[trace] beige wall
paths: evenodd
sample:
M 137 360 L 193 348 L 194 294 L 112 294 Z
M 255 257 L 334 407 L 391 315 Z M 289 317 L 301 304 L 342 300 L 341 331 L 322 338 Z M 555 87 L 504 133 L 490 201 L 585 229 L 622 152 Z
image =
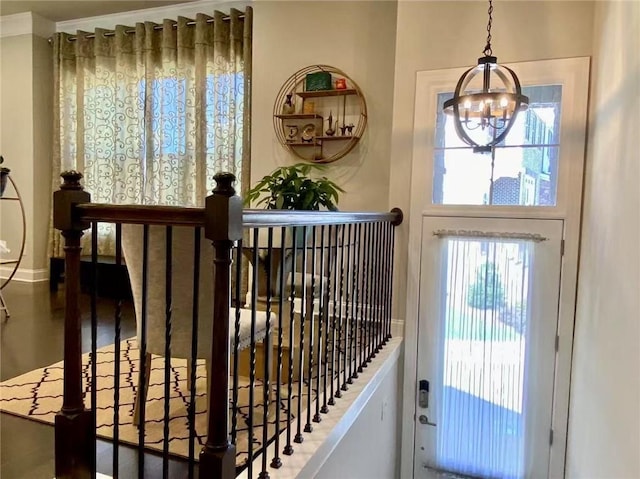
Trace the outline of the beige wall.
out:
M 486 3 L 474 1 L 400 1 L 398 7 L 392 141 L 389 182 L 389 205 L 401 207 L 406 214 L 404 224 L 399 228 L 396 251 L 395 316 L 404 320 L 407 265 L 408 219 L 410 197 L 415 85 L 416 72 L 472 65 L 482 53 L 486 35 Z M 494 3 L 493 50 L 501 63 L 590 55 L 593 17 L 593 3 L 574 1 L 498 1 Z
M 393 366 L 388 369 L 384 378 L 370 398 L 362 412 L 320 469 L 313 475 L 314 479 L 390 479 L 399 477 L 399 422 L 401 418 L 401 406 L 402 360 L 394 360 Z M 300 477 L 311 477 L 301 473 Z
M 33 253 L 32 267 L 36 269 L 48 267 L 48 257 L 47 252 L 50 215 L 50 206 L 52 194 L 50 185 L 52 172 L 51 164 L 53 132 L 53 72 L 52 47 L 45 38 L 38 36 L 33 36 L 33 116 L 34 120 L 33 129 L 33 175 L 32 186 L 34 194 L 34 204 L 32 229 Z
M 638 246 L 640 242 L 640 156 L 637 139 L 640 126 L 640 2 L 597 2 L 595 20 L 590 123 L 583 219 L 583 228 L 571 393 L 569 440 L 567 459 L 567 478 L 634 479 L 640 477 L 640 257 Z
M 11 174 L 19 189 L 24 201 L 27 229 L 25 255 L 20 268 L 22 272 L 17 278 L 30 280 L 47 278 L 46 270 L 47 266 L 46 253 L 50 202 L 52 103 L 52 71 L 51 48 L 46 39 L 32 34 L 1 38 L 0 51 L 2 71 L 1 80 L 1 116 L 0 151 L 6 160 L 4 166 L 11 168 Z M 22 233 L 19 210 L 14 203 L 4 201 L 0 207 L 0 239 L 5 239 L 12 251 L 12 256 L 19 251 Z
M 27 219 L 27 241 L 23 268 L 33 269 L 33 214 L 35 202 L 33 192 L 33 98 L 32 94 L 33 36 L 28 34 L 4 38 L 0 39 L 1 75 L 0 99 L 1 105 L 0 151 L 6 160 L 3 166 L 10 168 L 12 177 L 23 196 Z M 19 209 L 14 202 L 5 201 L 0 203 L 0 239 L 6 240 L 13 255 L 18 253 L 22 235 Z M 8 186 L 7 196 L 14 193 Z
M 355 150 L 342 159 L 328 165 L 325 175 L 333 179 L 346 190 L 338 205 L 341 210 L 386 210 L 388 206 L 388 174 L 390 162 L 390 148 L 396 17 L 396 2 L 379 1 L 373 2 L 256 1 L 254 7 L 252 166 L 252 184 L 278 166 L 299 162 L 277 142 L 272 124 L 273 103 L 282 84 L 299 69 L 314 64 L 327 64 L 343 70 L 356 81 L 363 91 L 367 102 L 369 122 L 366 133 Z

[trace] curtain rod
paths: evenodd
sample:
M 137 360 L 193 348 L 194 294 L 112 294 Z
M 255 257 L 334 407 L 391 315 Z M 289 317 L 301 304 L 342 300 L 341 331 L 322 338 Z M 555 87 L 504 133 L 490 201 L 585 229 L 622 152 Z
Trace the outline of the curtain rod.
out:
M 104 33 L 105 37 L 115 36 L 115 30 L 111 30 Z M 231 17 L 230 15 L 224 15 L 222 18 L 223 21 L 230 21 Z M 68 41 L 77 41 L 77 35 L 73 35 L 68 38 Z M 192 26 L 196 25 L 197 21 L 190 21 L 185 24 L 188 26 Z M 162 25 L 156 25 L 153 30 L 163 30 L 164 26 Z M 135 33 L 137 31 L 134 29 L 128 29 L 130 30 L 125 30 L 125 34 Z M 95 34 L 92 33 L 85 36 L 85 38 L 95 38 Z M 211 19 L 207 19 L 206 23 L 212 23 L 216 20 L 213 18 L 209 18 Z M 245 18 L 245 14 L 241 14 L 237 16 L 240 20 Z M 53 42 L 53 37 L 49 37 L 48 41 L 51 45 Z M 175 22 L 172 26 L 173 28 L 177 28 L 177 22 L 173 21 Z
M 442 229 L 433 231 L 433 235 L 440 238 L 449 237 L 467 238 L 486 239 L 524 240 L 526 241 L 541 242 L 546 241 L 549 239 L 539 234 L 533 233 L 505 232 L 489 232 L 473 230 L 449 230 Z

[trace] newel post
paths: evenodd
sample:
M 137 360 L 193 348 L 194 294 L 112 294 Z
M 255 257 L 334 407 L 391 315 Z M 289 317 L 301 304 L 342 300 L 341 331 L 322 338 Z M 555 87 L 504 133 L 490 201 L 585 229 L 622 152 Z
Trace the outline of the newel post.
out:
M 235 194 L 233 186 L 235 175 L 228 173 L 220 173 L 215 176 L 216 186 L 211 195 L 206 198 L 205 209 L 205 237 L 212 241 L 214 250 L 213 279 L 213 319 L 209 392 L 207 440 L 200 454 L 199 479 L 228 479 L 235 478 L 235 445 L 229 443 L 228 411 L 229 405 L 229 349 L 230 340 L 229 315 L 231 288 L 231 254 L 234 241 L 242 239 L 242 199 Z
M 63 406 L 55 418 L 55 474 L 57 479 L 78 479 L 93 478 L 95 471 L 95 434 L 93 417 L 94 411 L 85 409 L 82 391 L 82 382 L 81 359 L 82 355 L 81 334 L 81 317 L 79 305 L 80 285 L 80 260 L 81 250 L 80 241 L 84 230 L 89 228 L 89 223 L 78 220 L 74 212 L 75 205 L 90 202 L 90 194 L 84 191 L 80 183 L 81 173 L 74 171 L 68 171 L 61 174 L 63 181 L 61 189 L 53 193 L 53 223 L 55 228 L 61 231 L 64 238 L 65 270 L 65 303 Z

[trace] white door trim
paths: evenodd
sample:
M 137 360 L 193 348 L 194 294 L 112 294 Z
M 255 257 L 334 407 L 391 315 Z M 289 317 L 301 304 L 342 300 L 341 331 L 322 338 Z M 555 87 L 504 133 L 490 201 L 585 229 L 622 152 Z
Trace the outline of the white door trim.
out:
M 401 478 L 413 478 L 413 462 L 415 424 L 417 342 L 417 322 L 419 307 L 420 262 L 412 259 L 420 258 L 422 225 L 423 216 L 473 216 L 527 218 L 552 218 L 565 220 L 565 246 L 561 273 L 558 329 L 559 345 L 554 386 L 554 407 L 552 423 L 554 427 L 554 442 L 551 453 L 549 478 L 564 477 L 569 401 L 569 390 L 575 309 L 584 162 L 590 61 L 588 57 L 526 62 L 508 65 L 516 71 L 523 85 L 548 84 L 563 84 L 560 165 L 558 184 L 557 206 L 553 208 L 541 207 L 463 207 L 431 204 L 433 145 L 435 126 L 436 93 L 451 90 L 464 68 L 417 72 L 415 103 L 414 125 L 411 196 L 409 222 L 409 233 L 405 335 L 403 418 L 401 441 Z
M 527 308 L 531 316 L 526 339 L 526 354 L 535 356 L 535 367 L 527 358 L 523 402 L 529 403 L 524 430 L 525 436 L 525 469 L 527 478 L 541 478 L 542 465 L 546 468 L 550 460 L 549 433 L 552 418 L 554 369 L 556 365 L 554 346 L 557 322 L 561 264 L 559 262 L 561 243 L 564 229 L 562 220 L 425 216 L 423 220 L 421 269 L 421 299 L 428 299 L 426 304 L 420 303 L 420 321 L 418 325 L 418 340 L 421 345 L 418 378 L 431 380 L 431 397 L 428 410 L 419 409 L 419 414 L 426 414 L 441 428 L 442 384 L 443 365 L 428 361 L 437 355 L 441 361 L 444 353 L 441 339 L 447 284 L 442 282 L 442 276 L 447 268 L 447 257 L 442 255 L 439 245 L 443 240 L 434 236 L 432 232 L 439 229 L 470 230 L 474 232 L 487 231 L 502 233 L 536 233 L 545 239 L 533 245 L 527 296 L 531 306 Z M 416 451 L 414 471 L 417 477 L 425 477 L 425 471 L 420 469 L 421 463 L 435 460 L 436 429 L 416 425 L 416 444 L 422 439 L 426 451 Z M 545 399 L 534 406 L 530 403 L 536 396 Z

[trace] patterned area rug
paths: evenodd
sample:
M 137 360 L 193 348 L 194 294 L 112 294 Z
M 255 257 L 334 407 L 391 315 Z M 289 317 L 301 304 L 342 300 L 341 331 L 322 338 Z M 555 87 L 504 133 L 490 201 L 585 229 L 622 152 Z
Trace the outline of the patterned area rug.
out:
M 62 406 L 63 374 L 62 361 L 49 366 L 29 372 L 0 384 L 0 411 L 53 425 L 55 416 Z M 171 454 L 187 458 L 189 453 L 189 431 L 187 409 L 190 397 L 186 382 L 187 374 L 186 360 L 171 359 L 171 377 L 169 450 Z M 120 381 L 119 433 L 121 442 L 138 445 L 138 429 L 132 424 L 135 393 L 137 387 L 139 364 L 139 352 L 135 338 L 121 342 Z M 114 412 L 114 367 L 115 361 L 114 344 L 97 350 L 97 427 L 98 436 L 109 439 L 113 438 Z M 154 356 L 152 360 L 150 383 L 145 413 L 145 446 L 162 452 L 164 421 L 164 358 Z M 240 377 L 238 392 L 238 432 L 236 446 L 238 468 L 246 463 L 248 457 L 249 379 Z M 195 456 L 196 460 L 205 440 L 206 424 L 206 375 L 204 363 L 199 361 L 196 373 L 196 425 Z M 262 446 L 263 387 L 261 381 L 256 381 L 254 388 L 255 402 L 254 406 L 253 449 L 255 454 Z M 85 395 L 85 403 L 89 408 L 91 397 L 90 388 L 91 366 L 89 353 L 83 356 L 83 383 Z M 275 407 L 269 407 L 268 424 L 270 434 L 275 428 Z M 281 428 L 286 425 L 286 401 L 282 401 L 284 406 L 281 410 Z

